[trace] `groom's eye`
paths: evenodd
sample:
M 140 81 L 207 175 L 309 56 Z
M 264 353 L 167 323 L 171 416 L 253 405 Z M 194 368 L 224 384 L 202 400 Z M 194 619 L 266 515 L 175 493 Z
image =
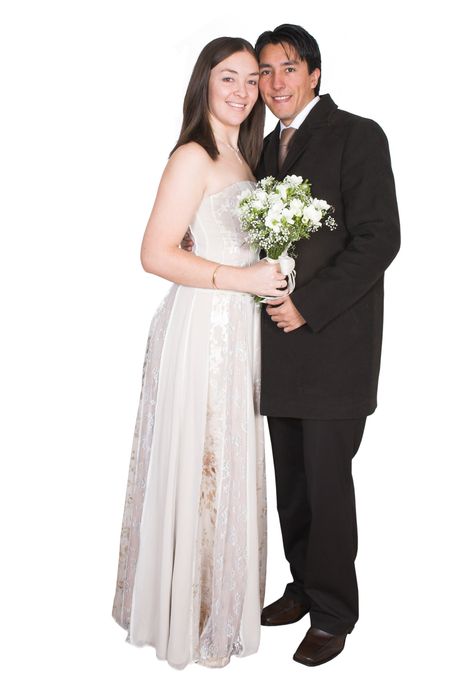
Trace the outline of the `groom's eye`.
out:
M 295 68 L 290 66 L 291 67 L 287 67 L 286 70 L 288 72 L 295 72 L 296 69 Z
M 267 75 L 271 72 L 269 70 L 265 69 L 263 70 L 261 70 L 260 74 L 261 76 L 266 75 Z

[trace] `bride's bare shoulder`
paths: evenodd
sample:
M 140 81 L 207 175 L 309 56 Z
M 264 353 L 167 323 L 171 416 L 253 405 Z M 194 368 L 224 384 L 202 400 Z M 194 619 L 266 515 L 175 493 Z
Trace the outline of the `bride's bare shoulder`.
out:
M 209 168 L 213 162 L 213 161 L 205 149 L 198 143 L 193 141 L 192 141 L 178 147 L 173 153 L 169 159 L 169 163 L 178 165 L 180 164 L 187 167 L 198 168 L 202 167 Z
M 207 186 L 208 177 L 211 173 L 213 161 L 203 147 L 199 144 L 195 142 L 190 142 L 177 148 L 170 157 L 165 168 L 161 181 L 161 186 L 170 188 L 182 186 L 189 192 L 197 196 L 202 196 Z
M 185 201 L 188 200 L 200 201 L 207 187 L 208 182 L 208 178 L 211 173 L 212 165 L 213 161 L 201 145 L 195 142 L 190 142 L 180 146 L 171 154 L 161 178 L 158 194 L 163 197 L 167 194 L 173 198 L 173 191 L 176 191 L 178 198 Z

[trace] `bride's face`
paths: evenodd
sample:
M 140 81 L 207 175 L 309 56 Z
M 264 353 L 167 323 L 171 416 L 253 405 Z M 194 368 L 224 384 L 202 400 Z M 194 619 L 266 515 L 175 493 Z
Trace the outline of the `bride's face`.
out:
M 228 126 L 238 126 L 247 118 L 258 98 L 259 67 L 257 62 L 251 54 L 245 51 L 241 51 L 233 54 L 217 64 L 211 71 L 209 80 L 208 99 L 210 114 L 212 118 Z

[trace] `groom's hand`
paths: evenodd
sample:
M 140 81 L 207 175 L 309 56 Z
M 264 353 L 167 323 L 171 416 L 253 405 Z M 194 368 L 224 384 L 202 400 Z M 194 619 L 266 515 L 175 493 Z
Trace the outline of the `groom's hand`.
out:
M 302 316 L 293 303 L 289 295 L 276 301 L 274 304 L 268 302 L 266 310 L 273 322 L 277 323 L 278 327 L 283 329 L 286 333 L 297 329 L 306 323 L 306 321 Z
M 194 244 L 190 230 L 188 230 L 185 234 L 180 244 L 181 249 L 182 249 L 188 252 L 192 252 L 192 251 Z

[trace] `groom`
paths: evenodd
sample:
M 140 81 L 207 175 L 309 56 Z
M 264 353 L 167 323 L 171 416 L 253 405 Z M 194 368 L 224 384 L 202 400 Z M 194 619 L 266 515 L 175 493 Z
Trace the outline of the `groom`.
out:
M 270 626 L 296 622 L 309 612 L 312 625 L 294 655 L 295 660 L 311 667 L 328 661 L 340 653 L 358 618 L 358 593 L 354 562 L 357 551 L 357 530 L 351 462 L 360 445 L 367 416 L 375 410 L 381 348 L 383 312 L 383 274 L 400 248 L 399 220 L 387 139 L 376 122 L 339 110 L 328 94 L 319 97 L 321 59 L 317 41 L 300 26 L 284 24 L 259 36 L 255 47 L 260 63 L 260 89 L 263 100 L 280 122 L 266 138 L 257 179 L 270 175 L 282 180 L 287 175 L 299 175 L 311 181 L 312 194 L 334 206 L 338 227 L 334 232 L 322 227 L 310 240 L 298 243 L 297 284 L 291 295 L 264 308 L 262 319 L 262 386 L 261 413 L 268 416 L 276 479 L 277 501 L 285 554 L 293 576 L 280 599 L 262 609 L 262 624 Z

